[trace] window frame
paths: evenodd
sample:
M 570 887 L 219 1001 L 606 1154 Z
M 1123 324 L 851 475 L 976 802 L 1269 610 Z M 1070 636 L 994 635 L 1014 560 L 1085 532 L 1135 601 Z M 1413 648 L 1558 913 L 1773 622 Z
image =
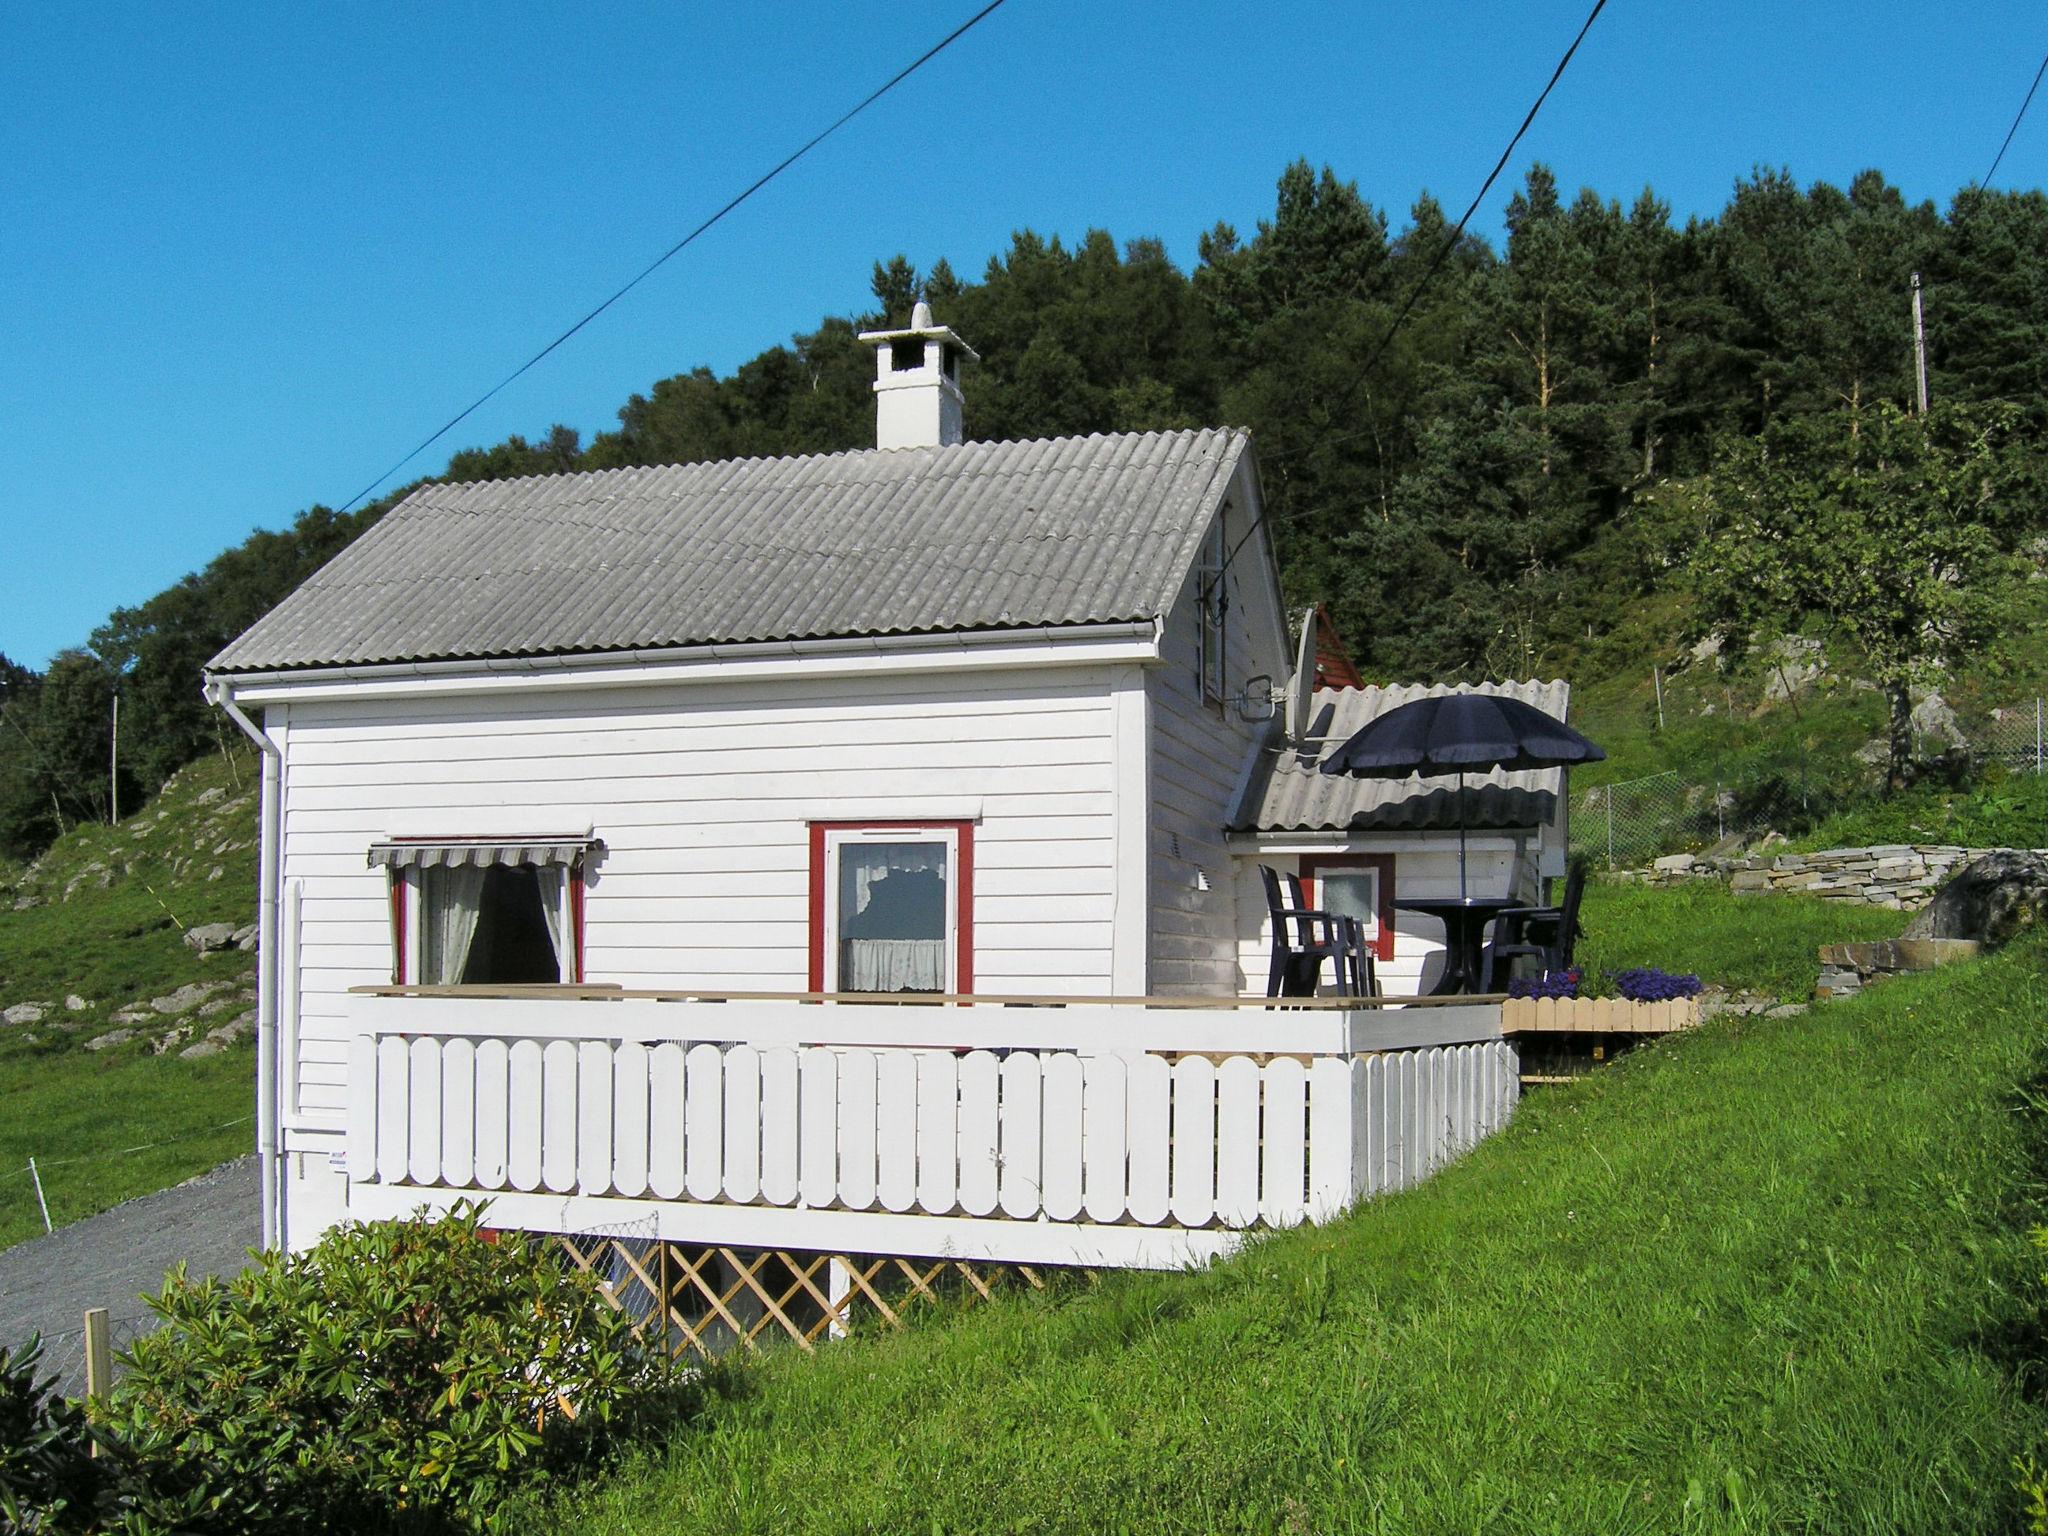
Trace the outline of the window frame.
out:
M 426 985 L 417 979 L 417 968 L 424 951 L 424 903 L 420 893 L 420 866 L 408 866 L 389 870 L 389 897 L 393 943 L 392 985 L 405 986 Z M 581 985 L 585 978 L 585 863 L 580 857 L 567 864 L 564 894 L 567 941 L 564 946 L 568 954 L 556 957 L 565 974 L 554 985 Z
M 946 995 L 972 995 L 974 987 L 973 959 L 974 947 L 974 822 L 966 820 L 936 819 L 886 819 L 882 820 L 814 820 L 809 823 L 809 893 L 807 990 L 814 995 L 886 996 L 891 994 L 846 994 L 838 991 L 835 945 L 839 886 L 836 850 L 848 842 L 941 841 L 948 845 L 952 901 L 948 927 L 952 943 L 949 955 L 950 986 Z
M 1225 706 L 1228 692 L 1227 659 L 1227 630 L 1228 620 L 1226 515 L 1220 511 L 1205 535 L 1197 571 L 1197 690 L 1204 703 Z
M 1374 932 L 1366 939 L 1376 959 L 1384 961 L 1393 959 L 1395 938 L 1394 905 L 1397 856 L 1390 853 L 1333 853 L 1302 854 L 1299 858 L 1299 872 L 1304 885 L 1304 898 L 1311 908 L 1323 908 L 1323 882 L 1328 874 L 1372 873 L 1376 881 L 1373 905 L 1376 915 Z

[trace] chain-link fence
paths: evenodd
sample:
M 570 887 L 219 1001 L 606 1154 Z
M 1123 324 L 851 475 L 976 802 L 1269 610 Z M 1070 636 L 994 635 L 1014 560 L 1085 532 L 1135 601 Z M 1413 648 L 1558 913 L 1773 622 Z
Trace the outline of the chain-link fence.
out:
M 1636 867 L 1666 853 L 1714 846 L 1732 838 L 1745 841 L 1771 830 L 1792 831 L 1809 825 L 1816 814 L 1803 786 L 1775 779 L 1752 784 L 1711 775 L 1693 777 L 1671 770 L 1640 778 L 1589 787 L 1572 796 L 1569 849 L 1609 869 Z M 2018 773 L 2042 773 L 2048 765 L 2048 701 L 2037 699 L 1994 711 L 1957 727 L 1973 760 Z
M 58 1394 L 69 1397 L 83 1397 L 87 1388 L 87 1368 L 86 1329 L 82 1328 L 43 1336 L 36 1374 L 38 1380 L 54 1377 Z M 161 1320 L 154 1313 L 144 1312 L 133 1316 L 109 1320 L 108 1326 L 112 1375 L 117 1380 L 123 1372 L 122 1358 L 137 1339 L 161 1326 Z
M 1803 822 L 1810 813 L 1799 790 L 1775 782 L 1759 788 L 1690 780 L 1672 770 L 1646 777 L 1591 787 L 1574 796 L 1569 827 L 1570 850 L 1610 869 L 1634 867 L 1669 851 L 1712 845 Z
M 2021 705 L 1989 711 L 1982 719 L 1965 728 L 1973 754 L 1982 762 L 1998 763 L 2013 772 L 2042 773 L 2048 760 L 2048 719 L 2048 701 L 2038 697 Z

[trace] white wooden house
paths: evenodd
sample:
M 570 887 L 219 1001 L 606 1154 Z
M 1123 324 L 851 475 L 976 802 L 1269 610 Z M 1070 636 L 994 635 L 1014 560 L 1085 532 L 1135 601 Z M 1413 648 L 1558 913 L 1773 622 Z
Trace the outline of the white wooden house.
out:
M 1221 1249 L 1242 1226 L 1298 1220 L 1419 1173 L 1505 1117 L 1516 1081 L 1494 1009 L 1271 1011 L 1234 1003 L 1264 976 L 1262 913 L 1244 899 L 1253 861 L 1338 848 L 1322 826 L 1267 826 L 1291 773 L 1276 711 L 1293 655 L 1248 436 L 1212 429 L 995 444 L 961 441 L 959 365 L 973 354 L 921 306 L 909 329 L 877 334 L 878 449 L 421 488 L 209 664 L 207 690 L 265 749 L 259 1075 L 265 1242 L 304 1247 L 335 1221 L 486 1193 L 507 1224 L 826 1252 L 957 1254 L 1035 1262 L 1176 1263 Z M 903 991 L 952 1000 L 933 1007 L 873 1001 Z M 1435 825 L 1399 832 L 1436 850 Z M 1521 879 L 1526 847 L 1496 860 Z

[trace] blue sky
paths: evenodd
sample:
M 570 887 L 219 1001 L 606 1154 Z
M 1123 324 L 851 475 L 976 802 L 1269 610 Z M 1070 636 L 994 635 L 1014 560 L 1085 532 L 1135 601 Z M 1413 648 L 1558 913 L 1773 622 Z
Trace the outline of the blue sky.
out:
M 736 191 L 974 10 L 975 0 L 825 5 L 65 6 L 10 10 L 0 94 L 0 651 L 34 666 L 246 535 L 317 501 L 336 505 Z M 477 414 L 406 473 L 440 469 L 450 449 L 563 423 L 602 431 L 631 392 L 698 363 L 722 371 L 827 315 L 862 308 L 872 261 L 898 251 L 975 275 L 1015 228 L 1159 236 L 1183 266 L 1216 219 L 1252 227 L 1291 157 L 1329 164 L 1399 219 L 1421 188 L 1462 209 L 1584 16 L 1586 1 L 1419 5 L 1013 1 Z M 1836 183 L 1874 164 L 1917 199 L 1946 200 L 1988 167 L 2048 43 L 2039 0 L 1952 7 L 1612 0 L 1477 222 L 1491 239 L 1520 170 L 1544 158 L 1564 182 L 1627 201 L 1647 182 L 1684 215 L 1718 211 L 1735 180 L 1760 162 Z M 2048 101 L 2037 101 L 1999 171 L 2001 187 L 2048 182 Z

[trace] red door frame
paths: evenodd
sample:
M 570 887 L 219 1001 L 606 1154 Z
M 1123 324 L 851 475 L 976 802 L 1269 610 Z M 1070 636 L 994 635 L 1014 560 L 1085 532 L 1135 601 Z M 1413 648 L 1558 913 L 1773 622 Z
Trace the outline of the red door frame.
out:
M 955 994 L 967 995 L 973 992 L 973 822 L 961 820 L 868 820 L 864 821 L 814 821 L 809 824 L 809 931 L 808 990 L 815 993 L 824 991 L 827 833 L 834 831 L 952 831 L 956 836 L 957 888 L 955 896 L 956 954 Z
M 1321 907 L 1321 873 L 1326 869 L 1373 869 L 1378 875 L 1377 910 L 1377 932 L 1372 946 L 1378 960 L 1391 960 L 1394 949 L 1394 889 L 1396 858 L 1390 854 L 1331 853 L 1301 855 L 1299 861 L 1305 899 L 1311 907 Z

